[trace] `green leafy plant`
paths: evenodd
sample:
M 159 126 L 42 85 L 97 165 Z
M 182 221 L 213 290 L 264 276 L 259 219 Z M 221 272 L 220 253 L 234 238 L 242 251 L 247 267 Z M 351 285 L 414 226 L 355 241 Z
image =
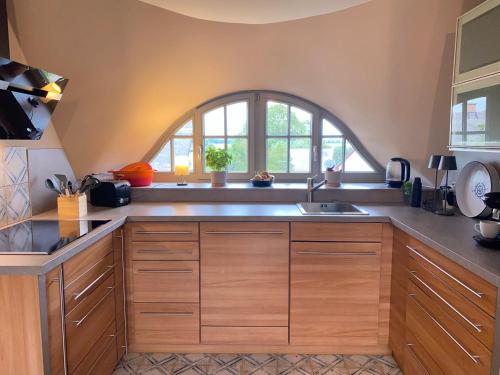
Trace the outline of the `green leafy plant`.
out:
M 225 149 L 217 148 L 211 145 L 207 148 L 206 153 L 206 163 L 208 167 L 214 171 L 219 172 L 224 171 L 230 165 L 232 160 L 232 156 Z

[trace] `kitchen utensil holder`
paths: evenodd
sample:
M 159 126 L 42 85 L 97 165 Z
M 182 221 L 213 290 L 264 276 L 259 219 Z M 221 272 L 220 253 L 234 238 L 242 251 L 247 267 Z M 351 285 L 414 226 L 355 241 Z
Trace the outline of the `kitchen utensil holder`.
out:
M 78 194 L 80 195 L 66 196 L 60 196 L 57 198 L 58 214 L 59 219 L 75 219 L 80 218 L 87 215 L 87 198 L 85 194 Z

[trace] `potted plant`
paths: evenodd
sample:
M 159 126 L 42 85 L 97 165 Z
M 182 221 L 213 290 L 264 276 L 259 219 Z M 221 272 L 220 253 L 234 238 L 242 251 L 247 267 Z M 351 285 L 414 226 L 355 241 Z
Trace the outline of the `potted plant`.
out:
M 226 182 L 227 176 L 227 167 L 231 164 L 232 156 L 224 149 L 216 148 L 213 146 L 209 146 L 206 151 L 206 164 L 211 170 L 211 182 L 214 187 L 220 186 L 224 186 Z

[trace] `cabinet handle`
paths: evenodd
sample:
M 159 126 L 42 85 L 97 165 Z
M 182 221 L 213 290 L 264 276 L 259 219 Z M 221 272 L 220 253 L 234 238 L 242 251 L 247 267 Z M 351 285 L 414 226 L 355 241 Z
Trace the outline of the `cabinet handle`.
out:
M 470 359 L 472 361 L 476 364 L 479 364 L 479 356 L 470 353 L 453 335 L 446 330 L 446 328 L 441 325 L 433 316 L 424 309 L 416 299 L 415 296 L 409 295 L 409 297 L 413 299 L 421 311 L 428 316 L 428 318 L 432 320 L 459 348 L 459 349 L 467 355 Z
M 142 230 L 138 230 L 134 232 L 137 234 L 182 234 L 191 235 L 194 233 L 191 231 L 152 231 Z
M 423 255 L 418 252 L 417 250 L 412 247 L 408 245 L 406 245 L 406 249 L 407 248 L 425 261 L 433 266 L 450 278 L 457 283 L 474 295 L 479 298 L 481 298 L 485 294 L 476 291 L 463 282 L 452 275 L 445 270 L 441 267 Z
M 136 251 L 138 252 L 136 253 L 169 253 L 178 252 L 177 250 L 171 249 L 141 249 Z
M 193 313 L 191 312 L 141 312 L 142 315 L 147 315 L 166 316 L 193 316 Z
M 138 269 L 137 272 L 140 273 L 191 273 L 194 271 L 190 269 L 173 270 L 169 270 L 153 269 Z
M 241 234 L 242 235 L 249 234 L 253 235 L 262 234 L 273 234 L 280 235 L 284 233 L 283 231 L 206 231 L 205 234 L 214 235 L 237 235 Z
M 304 250 L 302 251 L 297 251 L 296 254 L 303 255 L 318 255 L 339 256 L 373 256 L 378 254 L 375 252 L 336 252 L 318 251 L 310 250 L 312 251 Z
M 468 324 L 475 329 L 478 333 L 482 332 L 482 328 L 481 330 L 482 325 L 475 323 L 474 323 L 463 314 L 449 302 L 418 276 L 417 275 L 416 271 L 409 271 L 412 276 L 421 284 L 428 290 L 433 294 L 447 306 L 460 317 Z
M 112 286 L 107 288 L 110 290 L 91 308 L 87 314 L 80 319 L 78 320 L 73 321 L 73 324 L 74 322 L 76 328 L 80 327 L 85 321 L 104 301 L 113 291 L 114 287 Z
M 80 292 L 77 292 L 73 293 L 73 300 L 78 301 L 81 297 L 86 295 L 88 291 L 89 291 L 97 284 L 103 279 L 105 279 L 110 272 L 110 271 L 114 269 L 115 265 L 116 264 L 111 264 L 113 265 L 108 265 L 106 271 L 105 271 L 89 284 Z

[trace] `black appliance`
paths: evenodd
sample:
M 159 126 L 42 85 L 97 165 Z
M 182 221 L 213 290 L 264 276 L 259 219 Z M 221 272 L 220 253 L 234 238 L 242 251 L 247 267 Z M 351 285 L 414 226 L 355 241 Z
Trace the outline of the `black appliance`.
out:
M 396 188 L 400 188 L 403 184 L 405 182 L 409 181 L 410 177 L 410 164 L 408 160 L 398 157 L 394 157 L 389 160 L 386 167 L 386 183 L 389 187 Z
M 106 181 L 104 180 L 95 188 L 90 191 L 90 201 L 93 206 L 116 207 L 124 206 L 130 203 L 131 199 L 131 189 L 129 181 L 117 180 L 110 180 Z
M 102 225 L 110 221 L 108 220 L 28 220 L 0 230 L 0 254 L 37 254 L 46 255 L 58 250 Z

